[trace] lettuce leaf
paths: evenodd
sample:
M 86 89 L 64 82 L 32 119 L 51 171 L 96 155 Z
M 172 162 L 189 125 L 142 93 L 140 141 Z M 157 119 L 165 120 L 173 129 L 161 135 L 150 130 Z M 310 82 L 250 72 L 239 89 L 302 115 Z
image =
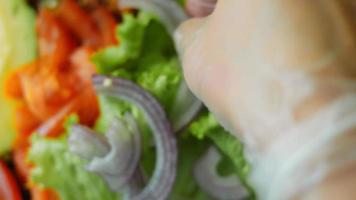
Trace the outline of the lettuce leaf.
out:
M 218 171 L 222 176 L 234 173 L 239 177 L 242 183 L 250 193 L 249 199 L 255 199 L 255 195 L 253 189 L 249 184 L 247 180 L 250 171 L 250 167 L 246 160 L 244 156 L 244 151 L 243 144 L 235 137 L 223 129 L 214 117 L 212 113 L 206 111 L 202 114 L 190 125 L 189 129 L 189 133 L 201 140 L 204 139 L 210 139 L 223 155 L 223 158 L 218 167 Z
M 149 63 L 158 62 L 176 55 L 172 39 L 164 27 L 154 15 L 144 12 L 140 12 L 136 17 L 131 14 L 123 14 L 123 23 L 117 26 L 116 33 L 117 37 L 120 42 L 119 45 L 106 48 L 98 52 L 94 55 L 92 60 L 96 65 L 100 74 L 111 74 L 116 70 L 120 68 L 128 68 L 132 67 L 136 68 L 140 65 L 146 65 L 148 59 Z
M 172 107 L 178 88 L 182 80 L 182 76 L 177 55 L 175 51 L 173 40 L 164 27 L 154 15 L 140 11 L 136 17 L 131 14 L 125 14 L 123 17 L 123 23 L 117 26 L 117 37 L 120 42 L 119 46 L 113 46 L 102 50 L 96 53 L 92 59 L 100 73 L 125 78 L 131 80 L 153 94 L 161 103 L 168 113 Z
M 34 169 L 32 169 L 30 178 L 32 182 L 41 187 L 54 189 L 60 196 L 61 200 L 76 200 L 80 199 L 93 200 L 120 200 L 121 198 L 119 194 L 111 192 L 104 181 L 100 177 L 95 174 L 88 172 L 84 169 L 86 163 L 76 155 L 72 154 L 69 150 L 66 136 L 55 139 L 45 138 L 38 135 L 34 134 L 31 141 L 32 143 L 28 156 L 30 162 L 34 163 Z
M 208 147 L 212 145 L 210 141 L 206 140 L 198 140 L 193 137 L 187 137 L 181 136 L 178 140 L 178 146 L 179 150 L 177 174 L 176 180 L 171 195 L 169 199 L 174 200 L 192 199 L 197 200 L 209 200 L 212 198 L 209 195 L 202 191 L 195 181 L 193 177 L 194 177 L 193 171 L 196 163 L 199 158 L 205 153 Z
M 35 167 L 31 170 L 30 177 L 30 181 L 43 188 L 50 188 L 56 191 L 60 196 L 61 200 L 75 200 L 79 199 L 94 200 L 100 199 L 103 200 L 120 200 L 122 199 L 120 195 L 110 191 L 106 184 L 98 175 L 88 172 L 84 169 L 87 162 L 70 152 L 67 141 L 72 125 L 79 122 L 79 119 L 77 115 L 70 115 L 64 124 L 66 131 L 61 138 L 46 138 L 36 134 L 31 135 L 31 147 L 28 153 L 28 161 L 34 164 Z

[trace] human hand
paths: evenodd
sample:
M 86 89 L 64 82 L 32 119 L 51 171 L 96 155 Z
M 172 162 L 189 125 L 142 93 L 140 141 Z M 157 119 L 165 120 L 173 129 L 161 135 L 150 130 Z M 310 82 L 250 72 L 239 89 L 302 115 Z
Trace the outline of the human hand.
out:
M 287 0 L 267 1 L 219 0 L 215 11 L 208 17 L 189 20 L 181 26 L 176 34 L 176 38 L 184 68 L 185 77 L 191 89 L 217 117 L 225 127 L 242 139 L 246 146 L 249 160 L 258 172 L 264 175 L 272 170 L 278 171 L 279 167 L 292 159 L 288 158 L 291 154 L 296 155 L 304 149 L 308 148 L 307 144 L 316 148 L 326 144 L 334 143 L 336 136 L 354 133 L 355 119 L 343 128 L 337 121 L 356 118 L 355 112 L 344 116 L 347 110 L 355 111 L 356 93 L 354 86 L 356 78 L 356 19 L 351 17 L 355 12 L 350 5 L 354 2 L 345 0 L 317 1 L 302 0 L 298 1 Z M 300 167 L 313 158 L 320 155 L 311 150 L 300 154 L 304 163 Z M 266 183 L 271 177 L 255 181 L 255 185 Z M 324 154 L 328 155 L 335 150 L 324 148 Z M 299 174 L 304 176 L 308 173 L 313 174 L 316 168 Z M 331 136 L 326 133 L 335 128 L 335 134 Z M 303 184 L 298 180 L 294 180 L 294 184 Z M 267 162 L 275 162 L 266 168 Z M 342 152 L 351 151 L 345 147 Z M 279 175 L 271 172 L 269 176 Z M 266 190 L 260 193 L 271 192 Z

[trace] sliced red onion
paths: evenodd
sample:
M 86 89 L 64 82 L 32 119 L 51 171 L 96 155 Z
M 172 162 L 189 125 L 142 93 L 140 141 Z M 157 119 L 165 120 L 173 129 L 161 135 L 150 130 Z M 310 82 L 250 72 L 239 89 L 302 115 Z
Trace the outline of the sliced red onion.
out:
M 174 30 L 179 26 L 181 22 L 186 21 L 187 17 L 184 11 L 178 4 L 175 0 L 118 0 L 119 7 L 122 8 L 134 8 L 153 13 L 153 14 L 157 15 L 170 33 L 173 34 Z
M 187 12 L 190 16 L 195 17 L 204 17 L 209 15 L 214 11 L 217 1 L 218 0 L 187 0 L 186 7 Z
M 140 193 L 136 193 L 131 194 L 130 199 L 139 200 L 147 200 L 151 199 L 158 200 L 163 200 L 167 198 L 172 188 L 176 175 L 177 153 L 176 141 L 172 129 L 163 109 L 154 97 L 143 89 L 130 81 L 118 78 L 111 78 L 104 76 L 96 75 L 93 79 L 94 86 L 99 94 L 115 97 L 128 101 L 140 108 L 141 108 L 146 119 L 152 130 L 156 144 L 156 166 L 153 175 L 144 189 Z
M 103 139 L 99 134 L 86 127 L 77 125 L 72 128 L 72 133 L 69 138 L 69 146 L 71 151 L 81 157 L 90 161 L 86 168 L 89 171 L 97 173 L 105 179 L 112 190 L 117 191 L 123 191 L 130 180 L 139 164 L 140 152 L 140 132 L 132 116 L 127 114 L 123 119 L 114 118 L 111 126 L 105 135 L 107 139 Z
M 94 172 L 98 174 L 104 178 L 107 182 L 112 190 L 117 191 L 124 191 L 126 186 L 134 173 L 136 168 L 139 164 L 140 152 L 140 133 L 136 123 L 134 121 L 130 115 L 126 115 L 123 121 L 116 118 L 114 120 L 106 135 L 111 148 L 110 152 L 103 157 L 95 157 L 87 166 L 87 170 Z
M 140 193 L 142 190 L 143 187 L 144 189 L 145 184 L 147 181 L 143 174 L 144 174 L 142 169 L 141 169 L 139 165 L 138 167 L 130 180 L 130 181 L 127 187 L 127 191 L 124 193 L 125 197 L 124 199 L 129 199 L 136 194 Z
M 239 200 L 244 199 L 248 196 L 248 192 L 243 186 L 237 177 L 237 176 L 233 175 L 226 177 L 221 177 L 217 172 L 217 165 L 221 158 L 221 155 L 215 147 L 210 147 L 202 158 L 197 162 L 194 170 L 194 174 L 198 184 L 205 191 L 210 195 L 215 198 L 219 200 Z
M 190 123 L 199 112 L 203 106 L 202 102 L 195 97 L 188 87 L 185 81 L 181 81 L 181 84 L 177 94 L 177 96 L 175 100 L 174 106 L 170 114 L 170 118 L 172 122 L 174 132 L 178 132 L 181 130 Z
M 69 150 L 73 153 L 79 156 L 84 159 L 89 160 L 93 159 L 95 157 L 100 157 L 106 155 L 110 150 L 110 146 L 106 140 L 105 138 L 98 134 L 94 131 L 87 127 L 79 125 L 74 125 L 71 129 L 71 133 L 68 140 L 69 146 Z

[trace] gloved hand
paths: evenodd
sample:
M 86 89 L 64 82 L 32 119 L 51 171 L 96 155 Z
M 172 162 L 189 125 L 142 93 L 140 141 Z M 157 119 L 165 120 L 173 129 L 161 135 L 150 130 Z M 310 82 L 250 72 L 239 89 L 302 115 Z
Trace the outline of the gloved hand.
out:
M 218 0 L 215 11 L 208 17 L 191 19 L 183 24 L 176 33 L 176 43 L 180 50 L 180 54 L 183 64 L 185 77 L 191 89 L 217 117 L 222 124 L 245 143 L 247 156 L 253 167 L 251 181 L 255 186 L 260 197 L 271 200 L 298 198 L 304 196 L 297 193 L 307 191 L 323 181 L 322 187 L 335 186 L 336 181 L 326 182 L 329 175 L 342 167 L 355 165 L 356 157 L 351 156 L 356 150 L 356 20 L 353 0 L 297 0 L 278 0 L 274 1 L 246 0 Z M 353 169 L 353 176 L 339 177 L 339 180 L 353 180 L 356 184 L 356 171 Z M 355 191 L 351 189 L 341 193 L 346 197 L 356 196 Z M 328 191 L 329 195 L 322 193 L 317 195 L 325 195 L 331 198 L 331 194 L 338 194 L 339 189 Z M 188 7 L 193 16 L 192 1 L 188 0 Z

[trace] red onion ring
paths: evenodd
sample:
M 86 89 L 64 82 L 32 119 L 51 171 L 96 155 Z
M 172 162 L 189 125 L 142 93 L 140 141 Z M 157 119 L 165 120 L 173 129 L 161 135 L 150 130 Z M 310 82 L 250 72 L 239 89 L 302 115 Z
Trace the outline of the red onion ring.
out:
M 84 159 L 89 160 L 94 158 L 95 157 L 100 157 L 106 155 L 110 150 L 110 146 L 104 137 L 102 137 L 94 131 L 87 127 L 80 125 L 74 125 L 71 129 L 71 133 L 68 140 L 69 146 L 69 150 L 73 153 Z
M 132 116 L 127 114 L 123 119 L 114 118 L 113 122 L 106 135 L 107 140 L 100 135 L 86 127 L 78 125 L 72 127 L 72 132 L 69 138 L 69 146 L 71 151 L 81 157 L 90 161 L 85 168 L 89 171 L 94 172 L 103 177 L 113 191 L 121 191 L 125 190 L 127 185 L 135 172 L 136 169 L 139 164 L 140 152 L 140 132 Z M 130 127 L 133 130 L 129 130 Z
M 248 198 L 248 193 L 236 176 L 234 175 L 226 177 L 222 177 L 218 174 L 216 169 L 218 163 L 221 158 L 220 154 L 216 148 L 212 146 L 207 151 L 202 157 L 196 164 L 194 171 L 194 175 L 196 179 L 199 186 L 211 196 L 219 200 L 240 200 Z
M 103 157 L 95 157 L 87 166 L 87 170 L 97 173 L 105 179 L 113 191 L 124 191 L 126 186 L 130 180 L 139 164 L 140 152 L 140 133 L 138 130 L 136 123 L 132 124 L 127 120 L 128 116 L 125 116 L 125 120 L 120 120 L 116 118 L 114 120 L 106 135 L 111 148 L 110 152 Z M 132 131 L 128 130 L 128 127 L 134 127 Z
M 189 15 L 193 17 L 205 17 L 209 15 L 214 11 L 217 1 L 218 0 L 187 0 L 186 5 L 186 10 L 188 14 Z
M 153 175 L 144 189 L 139 193 L 130 195 L 130 199 L 139 200 L 145 200 L 149 199 L 162 200 L 167 198 L 172 188 L 176 175 L 177 153 L 176 139 L 163 109 L 154 97 L 143 89 L 130 81 L 118 78 L 112 78 L 105 76 L 97 75 L 93 77 L 93 83 L 95 88 L 99 94 L 115 97 L 132 103 L 142 109 L 147 121 L 151 128 L 155 138 L 157 155 L 156 160 L 156 166 Z

